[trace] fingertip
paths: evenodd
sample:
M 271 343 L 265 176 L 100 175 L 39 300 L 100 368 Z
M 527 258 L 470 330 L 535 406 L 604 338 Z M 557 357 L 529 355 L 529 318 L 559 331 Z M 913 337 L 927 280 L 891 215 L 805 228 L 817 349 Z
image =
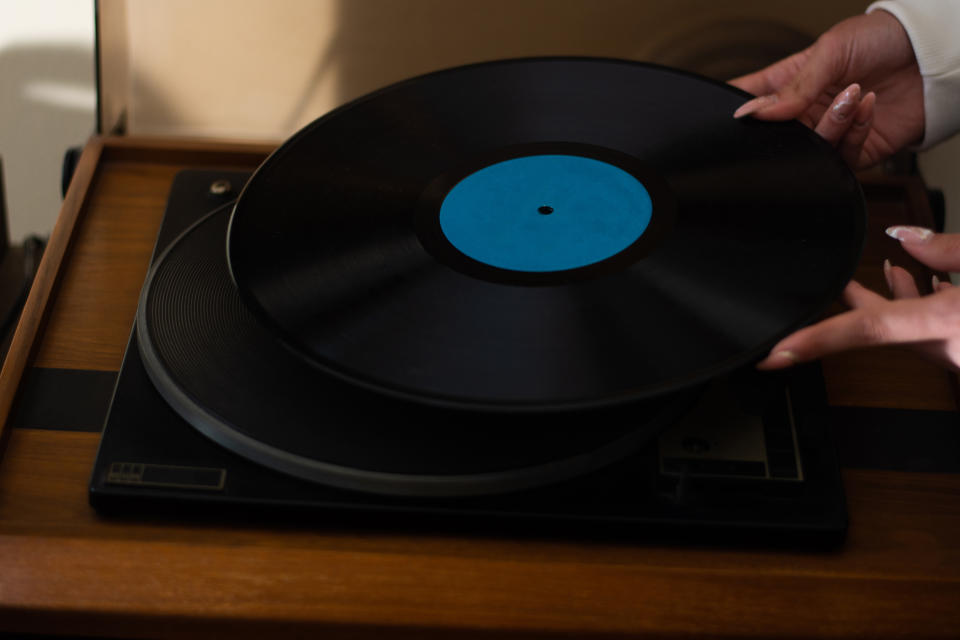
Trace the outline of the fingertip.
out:
M 769 371 L 783 369 L 791 367 L 799 363 L 799 359 L 794 351 L 782 349 L 773 352 L 756 366 L 757 370 Z
M 876 293 L 855 280 L 850 280 L 842 292 L 844 299 L 866 295 L 878 296 L 879 294 Z
M 924 244 L 931 241 L 934 237 L 935 233 L 930 229 L 922 227 L 909 225 L 896 225 L 885 229 L 886 234 L 904 244 Z
M 845 292 L 853 292 L 863 290 L 866 288 L 856 280 L 850 280 L 847 284 L 845 288 Z
M 886 300 L 883 296 L 867 288 L 855 281 L 850 281 L 843 291 L 842 300 L 850 307 L 854 309 L 871 305 L 879 301 Z
M 744 91 L 750 92 L 750 75 L 744 75 L 731 79 L 727 81 L 728 84 Z
M 887 230 L 888 235 L 900 240 L 902 248 L 914 258 L 934 271 L 951 272 L 960 271 L 960 234 L 952 233 L 937 233 L 927 228 L 907 226 L 896 226 Z
M 864 168 L 873 163 L 871 159 L 864 149 L 864 145 L 870 133 L 873 123 L 876 93 L 870 92 L 861 98 L 852 116 L 849 127 L 841 139 L 839 150 L 844 161 L 853 168 Z
M 913 275 L 907 270 L 898 266 L 892 266 L 889 271 L 889 285 L 894 299 L 915 298 L 920 296 L 919 289 Z
M 859 84 L 854 83 L 850 85 L 839 94 L 831 105 L 830 110 L 831 114 L 839 121 L 845 121 L 856 112 L 861 103 L 861 89 Z
M 941 281 L 939 277 L 934 273 L 931 278 L 932 292 L 936 293 L 937 292 L 946 290 L 952 288 L 952 283 L 946 280 Z
M 748 101 L 736 109 L 733 115 L 733 119 L 740 119 L 750 115 L 754 115 L 772 105 L 778 103 L 778 97 L 775 93 L 756 97 Z

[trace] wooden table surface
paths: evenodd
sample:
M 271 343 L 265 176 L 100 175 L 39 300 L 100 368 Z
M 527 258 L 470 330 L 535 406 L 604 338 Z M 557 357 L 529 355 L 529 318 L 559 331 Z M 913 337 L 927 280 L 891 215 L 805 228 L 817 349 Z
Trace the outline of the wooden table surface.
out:
M 833 551 L 758 549 L 685 545 L 403 533 L 312 524 L 104 518 L 87 506 L 87 485 L 100 434 L 95 432 L 7 424 L 24 374 L 37 369 L 118 371 L 172 176 L 185 167 L 254 168 L 270 149 L 260 146 L 97 137 L 86 148 L 0 378 L 0 424 L 4 424 L 0 465 L 0 631 L 144 638 L 273 637 L 476 637 L 509 634 L 526 637 L 689 637 L 960 638 L 960 473 L 860 468 L 843 469 L 851 524 L 846 544 Z M 953 377 L 905 352 L 887 349 L 833 357 L 823 363 L 832 405 L 911 409 L 939 417 L 957 409 Z M 885 256 L 928 279 L 929 275 L 875 229 L 892 222 L 924 222 L 924 191 L 918 181 L 868 178 L 865 187 L 873 223 L 858 279 L 881 291 L 880 264 Z

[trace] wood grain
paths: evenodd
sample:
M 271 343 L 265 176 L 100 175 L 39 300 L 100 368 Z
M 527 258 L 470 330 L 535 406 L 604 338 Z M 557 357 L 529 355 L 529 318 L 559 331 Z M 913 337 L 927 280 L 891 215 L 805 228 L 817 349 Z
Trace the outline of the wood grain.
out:
M 76 226 L 76 247 L 70 257 L 70 268 L 65 270 L 59 295 L 49 310 L 47 327 L 34 360 L 34 366 L 118 371 L 133 321 L 140 289 L 147 271 L 153 246 L 166 204 L 167 195 L 174 177 L 186 160 L 205 166 L 239 167 L 253 170 L 266 155 L 268 147 L 261 145 L 228 144 L 218 145 L 197 142 L 171 141 L 135 142 L 122 138 L 108 138 L 102 170 L 92 188 L 86 213 Z
M 34 360 L 34 366 L 107 370 L 115 371 L 119 369 L 125 344 L 132 324 L 140 289 L 146 273 L 154 241 L 164 210 L 167 192 L 177 169 L 168 165 L 111 162 L 104 164 L 105 169 L 91 191 L 88 213 L 76 229 L 76 245 L 70 256 L 70 268 L 64 271 L 59 294 L 49 310 L 48 323 Z
M 700 567 L 714 571 L 778 571 L 788 566 L 809 573 L 847 577 L 894 574 L 904 577 L 960 581 L 960 540 L 953 535 L 960 529 L 960 474 L 924 474 L 862 470 L 844 471 L 853 526 L 850 543 L 839 552 L 820 553 L 723 548 L 693 549 L 597 542 L 591 543 L 485 537 L 430 536 L 346 527 L 335 522 L 301 527 L 291 522 L 286 526 L 250 516 L 239 528 L 216 518 L 191 517 L 147 519 L 98 516 L 86 502 L 86 491 L 98 441 L 97 434 L 16 428 L 11 435 L 9 460 L 0 469 L 0 536 L 31 536 L 83 538 L 105 542 L 127 539 L 163 541 L 190 544 L 314 549 L 332 551 L 411 553 L 464 556 L 482 559 L 575 562 L 584 558 L 603 563 L 628 562 L 663 568 Z M 917 537 L 922 537 L 924 544 L 910 550 Z
M 149 637 L 160 627 L 164 637 L 197 637 L 199 631 L 253 637 L 276 628 L 367 637 L 394 631 L 433 637 L 470 632 L 477 635 L 587 632 L 613 636 L 654 633 L 657 638 L 709 634 L 743 637 L 879 637 L 883 636 L 950 637 L 960 623 L 960 536 L 960 476 L 861 471 L 846 473 L 852 526 L 850 542 L 838 552 L 820 553 L 742 549 L 668 547 L 621 543 L 517 540 L 342 530 L 335 525 L 310 529 L 254 521 L 241 528 L 193 521 L 137 522 L 99 518 L 85 503 L 84 490 L 98 440 L 94 434 L 18 429 L 12 434 L 8 463 L 0 471 L 0 558 L 4 558 L 0 592 L 0 629 L 60 633 L 81 628 L 91 633 Z
M 136 303 L 173 176 L 182 168 L 192 166 L 254 169 L 274 147 L 255 143 L 227 143 L 190 140 L 137 140 L 108 136 L 96 136 L 86 145 L 43 257 L 0 374 L 0 459 L 3 453 L 6 435 L 4 428 L 26 365 L 118 371 L 135 310 Z
M 31 353 L 35 346 L 38 333 L 46 315 L 49 302 L 61 275 L 64 262 L 86 199 L 98 168 L 103 146 L 101 139 L 95 138 L 85 147 L 77 166 L 60 214 L 52 232 L 23 309 L 8 352 L 0 372 L 0 460 L 3 453 L 3 444 L 7 436 L 4 432 L 8 417 L 15 398 L 18 385 Z
M 271 632 L 279 620 L 302 634 L 338 632 L 337 637 L 381 637 L 391 631 L 413 632 L 430 638 L 466 634 L 490 636 L 538 634 L 656 637 L 729 636 L 761 638 L 784 637 L 869 637 L 956 638 L 958 583 L 926 578 L 833 577 L 796 572 L 712 571 L 700 568 L 662 569 L 628 563 L 530 562 L 496 559 L 478 563 L 473 558 L 385 553 L 356 554 L 295 549 L 236 548 L 135 541 L 115 541 L 109 549 L 94 541 L 33 538 L 22 540 L 0 539 L 0 554 L 18 552 L 6 569 L 5 615 L 12 629 L 44 617 L 53 618 L 52 631 L 75 631 L 80 623 L 85 632 L 147 636 L 162 629 L 164 637 L 175 637 L 197 626 L 206 631 L 231 631 L 247 638 Z M 78 580 L 72 576 L 97 576 L 96 581 Z M 53 577 L 42 582 L 31 578 L 38 575 Z
M 105 138 L 105 160 L 111 162 L 167 164 L 180 167 L 205 168 L 209 167 L 251 169 L 258 167 L 279 144 L 253 141 L 232 140 L 228 142 L 193 138 L 159 137 L 138 136 L 134 137 L 117 137 L 111 136 Z

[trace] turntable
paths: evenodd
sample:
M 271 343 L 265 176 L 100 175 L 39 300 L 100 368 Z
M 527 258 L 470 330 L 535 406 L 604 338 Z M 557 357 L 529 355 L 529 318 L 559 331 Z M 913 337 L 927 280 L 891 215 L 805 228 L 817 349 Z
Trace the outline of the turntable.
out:
M 779 338 L 821 314 L 852 275 L 864 234 L 864 207 L 857 182 L 824 142 L 798 124 L 732 121 L 730 114 L 744 95 L 727 86 L 660 67 L 611 60 L 535 59 L 476 65 L 417 78 L 362 98 L 318 120 L 282 146 L 254 173 L 212 170 L 182 172 L 174 182 L 93 471 L 89 498 L 102 511 L 261 510 L 321 518 L 327 526 L 360 518 L 391 527 L 420 523 L 476 529 L 710 538 L 728 535 L 772 541 L 838 542 L 847 528 L 843 492 L 826 422 L 823 381 L 816 365 L 777 375 L 760 375 L 751 367 Z

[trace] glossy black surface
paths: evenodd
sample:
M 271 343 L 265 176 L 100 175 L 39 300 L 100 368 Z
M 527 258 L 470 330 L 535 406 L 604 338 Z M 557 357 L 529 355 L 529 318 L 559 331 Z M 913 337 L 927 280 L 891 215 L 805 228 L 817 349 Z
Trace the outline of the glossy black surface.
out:
M 231 222 L 227 248 L 232 274 L 248 307 L 308 362 L 354 383 L 419 402 L 484 410 L 559 410 L 647 398 L 701 382 L 755 360 L 790 331 L 813 319 L 837 296 L 853 272 L 862 242 L 865 213 L 859 186 L 830 146 L 800 124 L 733 120 L 731 113 L 748 97 L 735 88 L 680 72 L 637 63 L 582 59 L 534 59 L 477 65 L 416 78 L 362 98 L 314 122 L 281 147 L 255 174 L 240 197 Z M 475 276 L 425 249 L 414 221 L 426 190 L 440 177 L 479 168 L 500 150 L 540 143 L 590 145 L 630 156 L 656 175 L 676 205 L 673 226 L 636 260 L 589 278 L 531 283 L 518 276 L 514 284 Z

